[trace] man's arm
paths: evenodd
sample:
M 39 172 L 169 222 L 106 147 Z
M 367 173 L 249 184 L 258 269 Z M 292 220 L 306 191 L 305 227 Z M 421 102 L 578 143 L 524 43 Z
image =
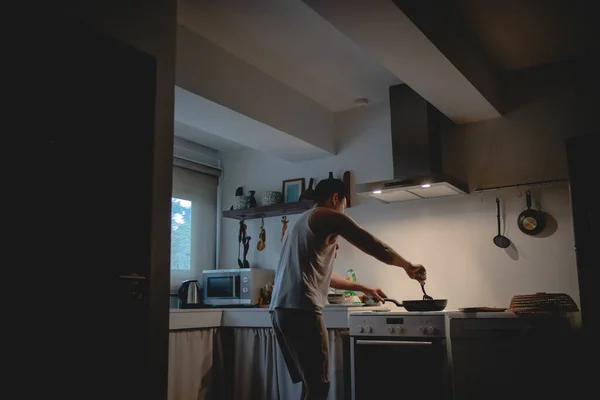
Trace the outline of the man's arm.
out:
M 333 272 L 332 271 L 330 286 L 335 289 L 342 290 L 358 291 L 362 292 L 362 285 L 356 282 L 352 282 L 345 279 L 337 273 Z
M 310 222 L 311 228 L 315 234 L 319 235 L 328 236 L 334 234 L 340 235 L 350 243 L 367 254 L 386 264 L 400 267 L 404 269 L 410 278 L 422 281 L 426 280 L 426 275 L 425 268 L 421 265 L 411 263 L 402 257 L 389 246 L 361 227 L 352 219 L 344 214 L 332 210 L 324 209 L 313 212 Z
M 364 285 L 357 282 L 352 282 L 342 277 L 334 272 L 331 272 L 331 281 L 329 284 L 332 288 L 342 290 L 350 290 L 354 292 L 361 292 L 369 296 L 374 296 L 377 300 L 382 302 L 387 296 L 380 288 Z
M 361 292 L 367 295 L 374 297 L 379 301 L 383 302 L 383 299 L 387 297 L 386 295 L 380 288 L 367 286 L 356 282 L 352 282 L 345 279 L 337 273 L 332 272 L 330 286 L 335 289 L 342 290 L 348 290 L 357 292 Z

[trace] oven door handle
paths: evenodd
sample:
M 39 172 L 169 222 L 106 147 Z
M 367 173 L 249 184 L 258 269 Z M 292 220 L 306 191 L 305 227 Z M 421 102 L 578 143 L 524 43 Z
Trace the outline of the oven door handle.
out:
M 390 345 L 395 346 L 393 345 L 404 346 L 431 346 L 433 342 L 427 341 L 398 341 L 376 340 L 357 340 L 356 343 L 358 345 L 368 345 L 383 346 Z

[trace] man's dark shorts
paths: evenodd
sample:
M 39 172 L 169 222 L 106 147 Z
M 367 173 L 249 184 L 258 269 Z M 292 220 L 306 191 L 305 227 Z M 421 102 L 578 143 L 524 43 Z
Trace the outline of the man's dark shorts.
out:
M 329 347 L 327 331 L 323 322 L 322 315 L 315 312 L 302 310 L 277 308 L 271 314 L 272 325 L 280 348 L 293 382 L 297 383 L 303 381 L 305 385 L 314 391 L 319 390 L 329 390 Z

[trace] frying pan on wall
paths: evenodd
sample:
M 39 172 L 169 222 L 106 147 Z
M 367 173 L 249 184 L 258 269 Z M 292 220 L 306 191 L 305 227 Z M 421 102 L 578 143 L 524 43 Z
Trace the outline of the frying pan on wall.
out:
M 530 190 L 526 190 L 526 201 L 527 209 L 521 212 L 518 218 L 518 226 L 521 231 L 526 234 L 531 235 L 536 235 L 541 232 L 544 228 L 546 224 L 546 216 L 544 212 L 531 208 L 531 194 Z

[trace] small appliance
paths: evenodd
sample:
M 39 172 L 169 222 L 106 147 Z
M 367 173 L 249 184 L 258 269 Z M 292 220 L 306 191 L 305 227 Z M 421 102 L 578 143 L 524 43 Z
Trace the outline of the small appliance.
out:
M 222 306 L 259 306 L 261 289 L 268 284 L 272 284 L 274 279 L 274 270 L 258 268 L 240 268 L 236 269 L 227 269 L 203 270 L 203 302 L 205 305 Z
M 190 279 L 191 280 L 186 280 L 181 283 L 178 290 L 178 295 L 180 302 L 180 308 L 197 308 L 202 306 L 202 291 L 198 280 Z

